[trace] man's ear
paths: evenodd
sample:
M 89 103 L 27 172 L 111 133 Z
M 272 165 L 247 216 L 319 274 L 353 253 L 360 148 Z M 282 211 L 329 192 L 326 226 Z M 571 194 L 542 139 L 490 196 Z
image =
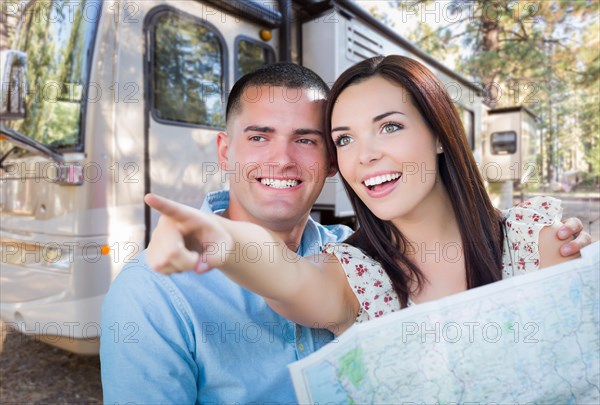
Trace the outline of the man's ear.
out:
M 228 161 L 229 138 L 226 132 L 219 132 L 217 135 L 217 147 L 218 163 L 222 170 L 227 168 Z

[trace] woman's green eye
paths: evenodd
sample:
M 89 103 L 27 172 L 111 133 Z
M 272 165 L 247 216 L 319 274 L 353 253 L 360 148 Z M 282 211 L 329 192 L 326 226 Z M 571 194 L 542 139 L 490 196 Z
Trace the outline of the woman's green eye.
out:
M 392 123 L 388 123 L 383 126 L 383 132 L 386 133 L 391 133 L 396 131 L 403 128 L 402 127 L 402 126 L 398 124 Z
M 340 135 L 336 140 L 335 143 L 337 147 L 345 146 L 351 143 L 352 141 L 352 139 L 348 136 L 344 135 Z

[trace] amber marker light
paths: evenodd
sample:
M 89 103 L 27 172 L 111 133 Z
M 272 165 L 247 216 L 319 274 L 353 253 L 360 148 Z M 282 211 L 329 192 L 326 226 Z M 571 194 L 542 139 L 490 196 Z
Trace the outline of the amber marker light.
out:
M 266 29 L 261 29 L 259 33 L 260 38 L 264 41 L 267 42 L 271 40 L 272 38 L 272 33 L 270 30 Z
M 110 247 L 107 245 L 103 245 L 100 250 L 101 254 L 104 255 L 108 255 L 110 252 Z

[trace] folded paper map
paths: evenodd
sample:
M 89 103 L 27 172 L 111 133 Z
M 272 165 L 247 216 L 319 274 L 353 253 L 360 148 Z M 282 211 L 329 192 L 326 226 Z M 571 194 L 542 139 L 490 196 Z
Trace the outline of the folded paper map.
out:
M 536 272 L 508 279 L 438 300 L 414 306 L 372 321 L 355 325 L 335 341 L 310 356 L 289 366 L 299 404 L 463 404 L 467 403 L 526 404 L 600 404 L 600 241 L 582 250 L 582 258 Z

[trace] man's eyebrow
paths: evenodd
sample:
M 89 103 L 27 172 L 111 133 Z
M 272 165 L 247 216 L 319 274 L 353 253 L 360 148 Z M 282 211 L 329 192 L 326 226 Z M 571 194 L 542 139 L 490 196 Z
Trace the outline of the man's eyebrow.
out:
M 303 128 L 299 129 L 296 129 L 292 132 L 296 135 L 317 135 L 322 137 L 323 135 L 323 131 L 317 129 L 311 128 Z
M 400 114 L 405 115 L 405 114 L 399 111 L 391 111 L 378 115 L 372 119 L 373 123 L 377 122 L 385 118 L 390 115 L 396 114 Z
M 274 133 L 275 129 L 272 127 L 263 127 L 255 125 L 251 125 L 244 128 L 243 132 L 251 132 L 249 131 L 255 132 L 270 133 Z

